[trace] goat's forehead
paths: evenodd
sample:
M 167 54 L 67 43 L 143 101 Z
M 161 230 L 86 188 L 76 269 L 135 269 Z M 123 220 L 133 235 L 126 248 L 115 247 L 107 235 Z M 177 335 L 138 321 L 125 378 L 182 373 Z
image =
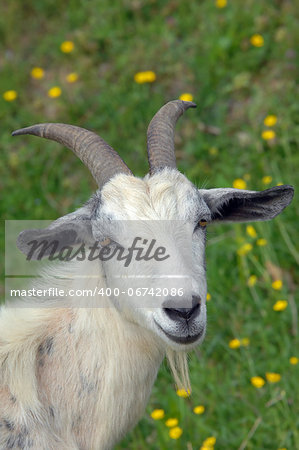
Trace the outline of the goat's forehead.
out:
M 174 170 L 166 169 L 150 177 L 148 175 L 143 179 L 125 175 L 118 175 L 105 185 L 101 193 L 101 198 L 102 212 L 112 215 L 118 219 L 133 219 L 145 218 L 155 220 L 168 219 L 186 219 L 197 210 L 207 208 L 199 193 L 198 189 L 183 175 L 179 172 Z

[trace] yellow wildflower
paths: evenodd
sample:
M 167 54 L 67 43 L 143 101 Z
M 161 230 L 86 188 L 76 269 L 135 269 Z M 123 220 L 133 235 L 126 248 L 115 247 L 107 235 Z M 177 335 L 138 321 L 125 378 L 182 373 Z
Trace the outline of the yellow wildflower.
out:
M 235 338 L 236 339 L 232 339 L 229 343 L 229 347 L 232 349 L 235 349 L 240 347 L 241 343 L 240 344 L 240 340 Z
M 263 184 L 264 184 L 266 185 L 271 183 L 272 181 L 272 177 L 270 176 L 264 176 L 262 179 Z
M 243 179 L 237 178 L 239 179 L 235 179 L 233 183 L 233 188 L 238 189 L 246 189 L 247 184 L 246 183 Z
M 178 425 L 178 419 L 176 418 L 168 418 L 170 419 L 166 420 L 165 425 L 170 428 L 174 427 Z
M 250 39 L 251 44 L 256 47 L 262 47 L 264 44 L 264 39 L 262 35 L 258 34 L 254 34 Z
M 252 225 L 247 225 L 246 230 L 247 233 L 250 237 L 255 238 L 257 235 L 257 233 L 255 229 Z
M 256 376 L 251 378 L 251 383 L 254 387 L 259 388 L 263 387 L 264 383 L 265 385 L 265 381 L 262 377 L 258 376 Z
M 278 185 L 276 186 L 280 186 L 284 184 L 285 183 L 280 182 L 276 184 Z
M 214 446 L 216 442 L 216 438 L 213 436 L 206 438 L 203 442 L 203 447 L 205 447 L 209 448 L 214 447 Z
M 51 98 L 56 98 L 60 96 L 62 92 L 60 87 L 56 86 L 52 87 L 52 88 L 48 90 L 48 96 Z
M 205 410 L 205 407 L 203 405 L 199 405 L 197 407 L 196 405 L 193 409 L 193 412 L 198 415 L 203 414 Z
M 141 72 L 137 72 L 134 76 L 134 78 L 135 82 L 139 84 L 148 83 L 154 82 L 156 80 L 156 76 L 155 72 L 151 71 L 145 71 Z
M 217 155 L 219 151 L 218 148 L 214 147 L 211 147 L 209 150 L 210 155 L 215 156 Z
M 278 300 L 273 306 L 273 310 L 276 311 L 282 311 L 286 309 L 288 305 L 288 302 L 285 300 Z
M 241 341 L 241 345 L 246 347 L 247 346 L 251 343 L 250 342 L 249 338 L 242 338 Z
M 191 395 L 191 391 L 188 389 L 189 390 L 182 389 L 178 389 L 176 392 L 179 397 L 187 398 L 188 397 Z
M 37 79 L 42 79 L 44 76 L 44 70 L 40 67 L 35 67 L 31 70 L 31 74 L 32 78 Z
M 3 95 L 4 100 L 8 102 L 14 101 L 17 97 L 18 95 L 16 91 L 14 90 L 8 90 L 4 92 Z
M 65 41 L 63 42 L 62 42 L 60 46 L 60 50 L 64 53 L 71 53 L 74 49 L 74 43 L 71 41 Z
M 252 287 L 256 284 L 257 280 L 257 276 L 255 275 L 251 275 L 248 279 L 247 283 L 248 285 L 248 286 Z
M 264 125 L 270 127 L 274 126 L 277 122 L 277 117 L 274 115 L 269 115 L 265 117 L 264 121 Z
M 158 420 L 164 418 L 165 414 L 165 413 L 163 409 L 156 409 L 152 411 L 151 416 L 154 420 Z
M 276 137 L 276 133 L 272 130 L 264 130 L 261 135 L 262 137 L 262 139 L 267 140 L 271 140 L 275 138 Z
M 216 7 L 221 9 L 227 6 L 227 0 L 216 0 L 215 5 L 216 3 Z
M 252 248 L 252 244 L 248 243 L 246 243 L 238 249 L 237 252 L 239 256 L 243 256 L 245 255 L 251 251 L 253 247 Z
M 265 375 L 268 382 L 271 383 L 275 383 L 280 381 L 281 379 L 281 375 L 277 373 L 267 372 Z
M 282 280 L 279 279 L 272 282 L 272 288 L 275 290 L 281 290 L 283 285 L 283 284 Z
M 258 246 L 266 246 L 267 244 L 267 240 L 263 238 L 261 238 L 257 240 L 256 243 Z
M 211 294 L 209 293 L 207 293 L 206 300 L 209 301 L 211 300 Z
M 180 95 L 179 99 L 183 101 L 192 102 L 193 100 L 193 95 L 190 93 L 184 93 Z
M 66 81 L 69 83 L 73 83 L 77 81 L 78 79 L 78 74 L 74 72 L 70 73 L 66 76 Z
M 297 357 L 293 356 L 292 358 L 291 356 L 289 360 L 290 364 L 294 365 L 298 364 L 299 360 Z
M 170 438 L 175 439 L 179 439 L 183 432 L 183 431 L 180 427 L 176 426 L 177 427 L 172 428 L 169 430 L 169 434 Z

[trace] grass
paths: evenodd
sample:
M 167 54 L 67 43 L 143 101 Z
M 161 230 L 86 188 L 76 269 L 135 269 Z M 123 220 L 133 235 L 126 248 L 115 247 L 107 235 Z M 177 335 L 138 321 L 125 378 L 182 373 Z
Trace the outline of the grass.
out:
M 11 138 L 11 130 L 35 123 L 51 121 L 70 123 L 98 131 L 121 155 L 136 175 L 141 176 L 147 172 L 145 144 L 146 127 L 154 113 L 167 101 L 178 97 L 185 92 L 191 93 L 199 107 L 187 113 L 177 126 L 176 142 L 178 166 L 197 186 L 216 187 L 231 186 L 236 178 L 246 179 L 247 189 L 260 190 L 281 182 L 295 185 L 298 166 L 296 147 L 298 106 L 295 102 L 295 4 L 289 1 L 260 1 L 246 0 L 241 4 L 229 0 L 226 8 L 217 8 L 214 1 L 144 0 L 118 2 L 105 0 L 59 2 L 55 0 L 32 1 L 28 4 L 12 0 L 4 6 L 0 19 L 1 55 L 0 88 L 1 153 L 0 158 L 1 215 L 5 219 L 53 219 L 74 209 L 86 201 L 96 186 L 84 166 L 67 150 L 56 144 L 31 137 Z M 195 352 L 189 356 L 193 391 L 190 398 L 177 397 L 170 373 L 165 364 L 161 369 L 144 418 L 117 448 L 122 449 L 197 449 L 208 435 L 217 437 L 215 449 L 299 449 L 298 418 L 298 366 L 288 363 L 291 356 L 298 356 L 297 308 L 295 303 L 297 222 L 296 201 L 281 215 L 270 223 L 254 224 L 258 237 L 251 239 L 246 233 L 246 224 L 214 227 L 209 230 L 207 257 L 209 291 L 212 297 L 208 305 L 209 326 L 207 337 L 200 350 L 200 358 Z M 154 421 L 149 414 L 154 408 L 165 409 L 165 418 L 177 417 L 184 433 L 177 441 L 169 437 L 165 419 Z M 257 389 L 249 382 L 252 376 L 264 376 L 267 371 L 281 374 L 281 381 Z M 266 141 L 261 138 L 264 118 L 270 114 L 277 115 L 274 140 Z M 152 69 L 158 78 L 152 83 L 138 84 L 134 82 L 134 73 Z M 251 344 L 232 350 L 228 344 L 232 338 L 249 338 Z M 60 44 L 66 40 L 74 41 L 75 47 L 69 55 L 60 51 Z M 31 69 L 37 66 L 45 70 L 45 77 L 37 81 L 30 76 Z M 253 34 L 261 34 L 265 40 L 262 47 L 254 47 L 249 40 Z M 18 93 L 17 99 L 9 103 L 1 97 L 4 92 L 12 89 Z M 273 310 L 274 303 L 281 299 L 288 300 L 288 307 L 279 313 Z M 252 243 L 252 249 L 246 256 L 238 256 L 237 251 L 245 242 Z M 63 92 L 58 98 L 48 98 L 47 91 L 54 86 L 59 86 Z M 276 291 L 270 286 L 275 276 L 283 279 L 282 291 Z M 66 81 L 66 75 L 73 72 L 78 73 L 78 81 L 71 84 Z M 205 405 L 205 414 L 195 415 L 192 408 L 197 405 Z M 257 284 L 249 288 L 246 282 L 251 274 L 257 275 Z M 264 248 L 255 244 L 259 237 L 268 240 Z M 263 176 L 272 176 L 271 184 L 264 185 Z

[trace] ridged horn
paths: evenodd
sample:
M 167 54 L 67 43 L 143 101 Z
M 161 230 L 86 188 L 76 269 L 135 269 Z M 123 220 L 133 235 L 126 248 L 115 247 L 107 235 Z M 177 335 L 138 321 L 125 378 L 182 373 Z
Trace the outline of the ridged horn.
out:
M 196 108 L 196 103 L 179 100 L 175 100 L 167 103 L 155 114 L 149 125 L 147 133 L 147 146 L 148 158 L 150 169 L 150 174 L 152 174 L 158 170 L 165 167 L 176 168 L 176 162 L 174 146 L 174 130 L 177 120 L 189 107 Z
M 130 170 L 114 149 L 110 146 L 99 136 L 93 132 L 87 130 L 76 126 L 57 123 L 45 123 L 43 124 L 37 124 L 32 126 L 17 130 L 12 133 L 13 136 L 29 134 L 52 140 L 62 144 L 72 150 L 88 168 L 100 188 L 115 175 L 121 173 L 132 175 Z

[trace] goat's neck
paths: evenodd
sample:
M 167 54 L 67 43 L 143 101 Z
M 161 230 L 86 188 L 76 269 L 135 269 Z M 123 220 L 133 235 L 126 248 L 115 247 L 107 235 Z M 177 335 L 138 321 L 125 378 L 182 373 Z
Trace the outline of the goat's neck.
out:
M 53 412 L 53 425 L 59 434 L 73 433 L 78 441 L 80 448 L 109 448 L 134 426 L 143 413 L 164 354 L 150 332 L 134 324 L 124 320 L 114 308 L 99 308 L 95 309 L 77 309 L 67 328 L 59 330 L 52 340 L 53 353 L 47 357 L 43 352 L 42 362 L 39 366 L 39 385 L 43 404 Z M 72 424 L 72 430 L 59 429 L 65 423 Z M 58 351 L 55 355 L 55 345 Z

